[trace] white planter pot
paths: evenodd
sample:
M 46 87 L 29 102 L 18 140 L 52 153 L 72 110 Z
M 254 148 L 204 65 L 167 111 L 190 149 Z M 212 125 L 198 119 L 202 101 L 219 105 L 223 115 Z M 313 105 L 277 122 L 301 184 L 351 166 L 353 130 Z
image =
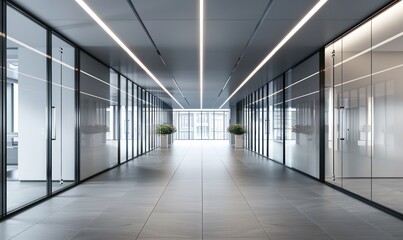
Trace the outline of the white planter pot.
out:
M 169 135 L 167 134 L 163 134 L 159 135 L 161 136 L 161 149 L 167 149 L 168 147 L 168 139 Z
M 243 135 L 235 135 L 235 149 L 243 149 Z

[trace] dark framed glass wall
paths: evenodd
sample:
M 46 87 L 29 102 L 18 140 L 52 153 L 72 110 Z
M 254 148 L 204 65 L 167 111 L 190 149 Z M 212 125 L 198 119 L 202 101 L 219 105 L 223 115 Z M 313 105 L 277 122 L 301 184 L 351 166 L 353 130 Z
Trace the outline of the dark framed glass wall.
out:
M 314 54 L 244 98 L 237 105 L 242 107 L 242 120 L 249 132 L 244 136 L 245 148 L 318 179 L 320 175 L 321 163 L 324 170 L 324 181 L 338 188 L 342 188 L 400 216 L 403 212 L 402 192 L 400 187 L 403 182 L 401 152 L 399 147 L 403 142 L 400 124 L 403 120 L 401 99 L 403 95 L 402 78 L 403 74 L 402 39 L 403 1 L 396 2 L 359 25 L 327 46 L 322 51 Z M 324 136 L 324 149 L 320 147 L 320 136 Z M 321 92 L 324 96 L 323 109 L 320 100 Z M 320 90 L 321 80 L 325 88 Z M 261 135 L 267 133 L 267 140 Z M 322 123 L 324 128 L 320 129 Z
M 142 88 L 136 85 L 129 79 L 104 64 L 63 37 L 48 26 L 17 7 L 11 2 L 1 1 L 1 20 L 2 32 L 0 48 L 4 57 L 2 62 L 1 101 L 1 125 L 0 194 L 0 218 L 20 210 L 62 191 L 76 185 L 94 175 L 118 165 L 119 153 L 124 161 L 137 157 L 137 142 L 141 142 L 146 136 L 137 134 L 138 124 L 147 125 L 149 134 L 154 134 L 153 127 L 164 119 L 171 122 L 171 107 L 150 93 L 140 95 L 141 101 L 148 102 L 148 118 L 138 113 L 138 98 L 137 90 L 145 92 Z M 156 136 L 150 136 L 148 151 L 153 150 L 159 143 Z M 119 143 L 123 139 L 126 143 L 119 148 Z
M 330 44 L 325 49 L 325 112 L 326 116 L 325 127 L 325 178 L 326 182 L 344 189 L 401 214 L 403 210 L 403 203 L 401 186 L 403 182 L 403 166 L 401 146 L 403 142 L 402 128 L 400 124 L 403 120 L 402 110 L 403 82 L 403 64 L 402 37 L 403 3 L 399 1 Z
M 243 112 L 242 120 L 248 131 L 244 136 L 245 148 L 280 163 L 284 163 L 288 166 L 318 178 L 319 176 L 319 58 L 318 53 L 274 79 L 244 98 L 239 104 L 243 109 L 240 111 Z

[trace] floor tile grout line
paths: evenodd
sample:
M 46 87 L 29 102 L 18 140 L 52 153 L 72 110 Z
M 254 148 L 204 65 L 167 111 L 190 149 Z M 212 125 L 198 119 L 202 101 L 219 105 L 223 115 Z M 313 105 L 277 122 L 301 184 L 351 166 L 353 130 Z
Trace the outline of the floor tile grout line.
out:
M 154 212 L 157 206 L 161 199 L 168 187 L 172 180 L 176 174 L 179 168 L 185 159 L 187 155 L 189 150 L 187 150 L 184 155 L 181 161 L 176 168 L 168 182 L 161 194 L 155 205 L 147 218 L 145 222 L 141 228 L 138 234 L 135 238 L 137 240 L 140 236 L 151 216 Z M 167 150 L 171 151 L 170 149 Z
M 217 149 L 213 147 L 213 148 L 227 172 L 231 178 L 239 192 L 240 192 L 243 198 L 247 204 L 250 210 L 258 222 L 261 228 L 264 232 L 267 238 L 268 239 L 270 240 L 270 238 L 268 234 L 263 227 L 263 226 L 256 214 L 253 210 L 248 201 L 244 195 L 244 194 L 241 190 L 239 186 L 235 180 L 233 176 L 230 172 L 226 165 L 225 164 L 221 156 L 216 150 Z M 232 148 L 231 150 L 233 151 Z
M 332 239 L 336 240 L 336 238 L 334 237 L 327 231 L 308 215 L 304 213 L 301 209 L 296 206 L 294 206 L 298 211 L 308 219 L 311 221 L 323 231 Z M 280 195 L 284 200 L 292 205 L 286 197 L 284 197 L 281 193 Z
M 294 206 L 296 209 L 308 219 L 311 221 L 316 225 L 330 237 L 331 239 L 336 240 L 333 236 L 324 229 L 315 221 L 299 209 L 298 207 Z M 280 193 L 279 195 L 284 199 L 284 201 L 288 202 L 292 207 L 294 205 L 290 203 L 289 200 Z M 290 169 L 284 169 L 287 171 Z
M 343 206 L 336 202 L 333 202 L 333 204 L 341 208 L 347 212 L 354 216 L 354 218 L 358 219 L 364 222 L 374 228 L 378 230 L 388 236 L 392 238 L 392 239 L 396 239 L 396 238 L 387 232 L 370 222 L 369 222 L 363 218 L 355 215 L 353 212 L 351 212 L 343 207 Z M 306 189 L 312 192 L 317 194 L 317 193 L 308 187 Z M 349 196 L 347 197 L 351 198 L 353 200 L 359 201 Z M 327 200 L 327 202 L 332 202 Z M 298 210 L 300 211 L 299 208 Z M 316 224 L 316 221 L 315 222 Z

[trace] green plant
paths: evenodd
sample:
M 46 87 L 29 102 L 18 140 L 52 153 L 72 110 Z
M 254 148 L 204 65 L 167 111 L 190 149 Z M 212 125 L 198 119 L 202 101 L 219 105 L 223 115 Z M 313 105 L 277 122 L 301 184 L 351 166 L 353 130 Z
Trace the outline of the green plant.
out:
M 239 124 L 232 124 L 227 128 L 227 132 L 237 135 L 241 135 L 247 132 L 245 127 L 243 125 Z
M 160 124 L 156 126 L 156 133 L 159 134 L 163 134 L 163 135 L 175 133 L 176 131 L 176 130 L 175 126 L 174 126 L 170 124 Z

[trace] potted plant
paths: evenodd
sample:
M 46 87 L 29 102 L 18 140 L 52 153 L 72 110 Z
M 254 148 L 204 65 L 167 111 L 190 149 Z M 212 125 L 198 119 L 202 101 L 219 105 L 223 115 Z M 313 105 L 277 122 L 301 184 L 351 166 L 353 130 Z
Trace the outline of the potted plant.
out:
M 243 140 L 242 135 L 247 132 L 245 127 L 243 125 L 239 124 L 232 124 L 227 128 L 227 132 L 228 132 L 235 135 L 235 148 L 238 149 L 242 149 L 243 147 Z
M 168 148 L 168 135 L 172 134 L 176 132 L 176 128 L 173 125 L 169 124 L 160 124 L 156 126 L 156 133 L 161 135 L 161 148 Z

